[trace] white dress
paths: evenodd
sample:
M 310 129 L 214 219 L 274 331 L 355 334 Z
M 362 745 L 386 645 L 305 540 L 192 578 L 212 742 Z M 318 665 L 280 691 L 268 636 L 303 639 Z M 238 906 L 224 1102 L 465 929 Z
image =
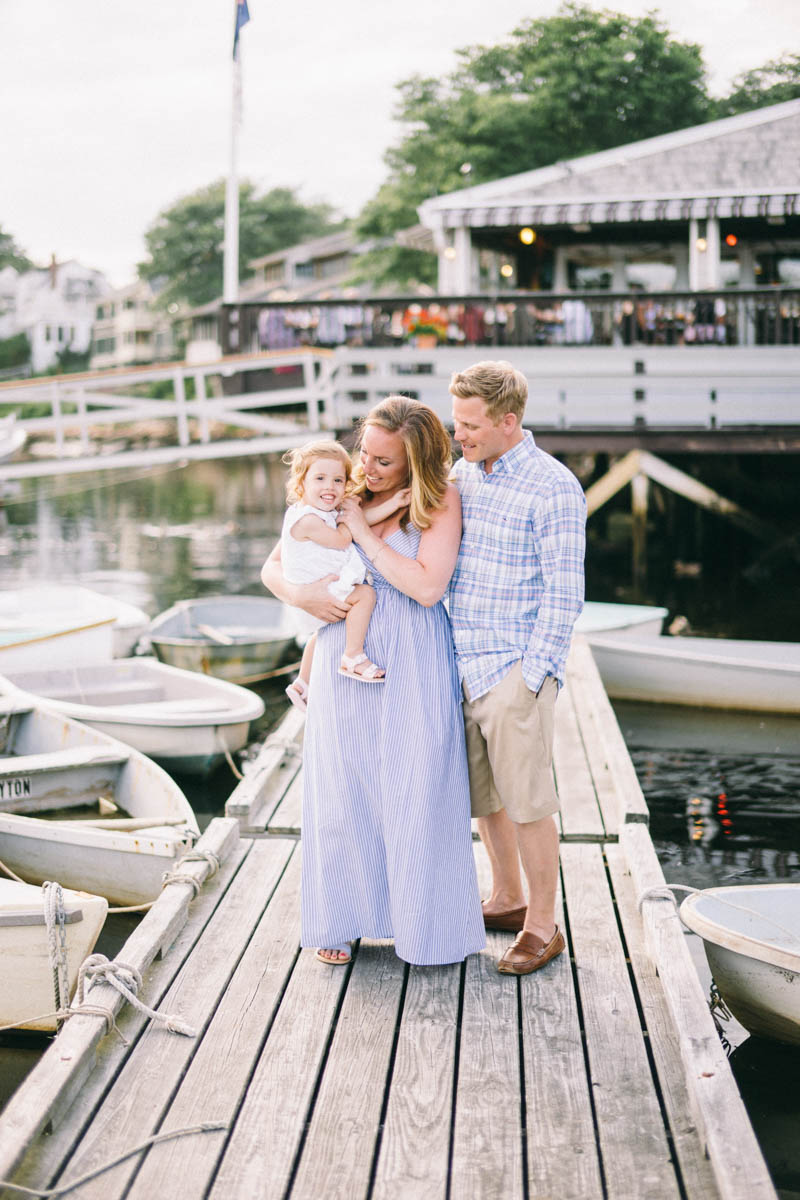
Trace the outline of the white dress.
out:
M 285 580 L 294 583 L 313 582 L 331 574 L 339 576 L 328 585 L 329 592 L 338 600 L 345 600 L 355 585 L 364 582 L 366 575 L 365 565 L 353 544 L 342 550 L 323 546 L 310 540 L 300 541 L 292 536 L 291 529 L 301 517 L 312 513 L 332 529 L 336 529 L 336 512 L 323 510 L 307 504 L 295 503 L 288 508 L 283 523 L 281 538 L 281 563 Z M 326 623 L 298 608 L 292 607 L 296 636 L 305 640 Z

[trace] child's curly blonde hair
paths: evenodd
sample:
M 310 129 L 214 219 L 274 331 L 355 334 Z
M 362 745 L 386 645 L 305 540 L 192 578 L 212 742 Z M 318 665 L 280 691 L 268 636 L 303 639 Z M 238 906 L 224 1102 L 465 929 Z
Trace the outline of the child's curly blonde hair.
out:
M 319 459 L 332 459 L 341 463 L 346 479 L 346 494 L 352 494 L 352 462 L 347 450 L 341 443 L 330 440 L 318 440 L 309 442 L 288 451 L 283 455 L 282 460 L 290 469 L 286 487 L 287 502 L 291 504 L 301 501 L 304 496 L 303 482 L 312 463 Z

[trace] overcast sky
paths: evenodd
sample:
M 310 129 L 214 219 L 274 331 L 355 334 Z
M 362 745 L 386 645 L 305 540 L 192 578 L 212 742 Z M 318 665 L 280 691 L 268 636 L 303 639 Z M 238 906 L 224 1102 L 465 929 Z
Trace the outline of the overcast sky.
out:
M 28 0 L 0 0 L 0 224 L 36 262 L 74 257 L 107 273 L 114 284 L 128 283 L 144 253 L 143 233 L 162 209 L 181 196 L 226 174 L 228 165 L 233 0 Z M 558 0 L 440 0 L 412 4 L 386 0 L 249 0 L 251 20 L 243 32 L 244 106 L 240 174 L 263 188 L 294 186 L 304 201 L 326 200 L 346 216 L 354 215 L 384 179 L 383 151 L 399 136 L 393 120 L 397 82 L 415 73 L 446 74 L 455 64 L 455 51 L 463 46 L 501 42 L 523 18 L 554 15 Z M 798 47 L 798 0 L 663 0 L 657 11 L 676 37 L 702 45 L 713 94 L 722 94 L 738 73 Z M 613 0 L 605 6 L 592 0 L 592 8 L 607 7 L 641 17 L 656 6 L 652 0 Z M 526 163 L 512 162 L 508 173 L 526 169 Z

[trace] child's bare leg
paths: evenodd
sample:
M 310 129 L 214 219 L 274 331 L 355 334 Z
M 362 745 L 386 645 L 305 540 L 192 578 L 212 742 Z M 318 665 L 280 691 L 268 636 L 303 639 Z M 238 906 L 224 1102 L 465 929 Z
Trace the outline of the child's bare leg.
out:
M 309 692 L 309 685 L 311 669 L 316 638 L 316 632 L 307 641 L 303 651 L 298 677 L 286 687 L 285 692 L 293 704 L 302 711 L 306 712 Z
M 308 685 L 310 682 L 310 676 L 317 634 L 313 633 L 306 643 L 302 655 L 299 673 L 299 677 Z
M 352 603 L 345 619 L 345 658 L 352 660 L 364 653 L 364 643 L 370 619 L 376 603 L 376 595 L 374 589 L 368 585 L 360 584 L 354 587 L 348 598 Z M 381 669 L 369 670 L 376 666 L 366 659 L 352 668 L 352 673 L 378 679 L 386 673 Z

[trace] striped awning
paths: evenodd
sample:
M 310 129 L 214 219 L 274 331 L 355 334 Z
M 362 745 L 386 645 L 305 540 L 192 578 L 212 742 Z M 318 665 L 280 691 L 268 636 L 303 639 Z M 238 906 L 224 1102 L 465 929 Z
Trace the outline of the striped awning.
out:
M 621 223 L 687 221 L 691 219 L 781 217 L 800 215 L 800 193 L 760 194 L 658 199 L 654 197 L 642 199 L 548 202 L 530 204 L 452 208 L 442 211 L 443 228 L 465 227 L 553 226 L 598 225 Z

